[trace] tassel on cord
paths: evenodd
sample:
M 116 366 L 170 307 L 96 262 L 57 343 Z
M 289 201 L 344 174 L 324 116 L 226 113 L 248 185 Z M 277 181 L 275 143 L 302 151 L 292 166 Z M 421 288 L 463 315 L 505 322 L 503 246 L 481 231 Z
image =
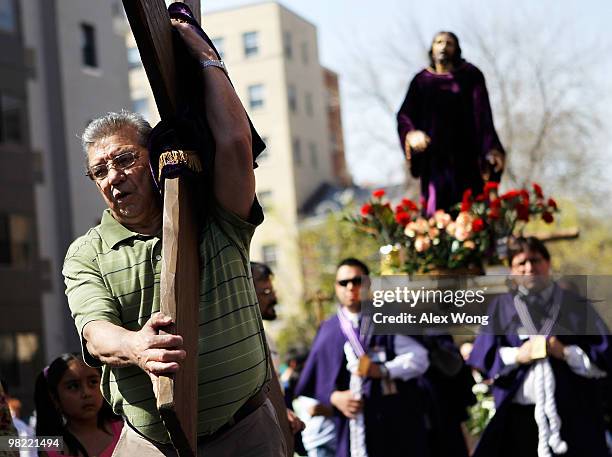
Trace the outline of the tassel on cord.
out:
M 549 360 L 547 359 L 542 362 L 544 378 L 544 385 L 546 397 L 544 405 L 545 414 L 549 422 L 551 435 L 548 441 L 549 445 L 556 454 L 565 454 L 568 449 L 567 443 L 563 441 L 560 435 L 561 421 L 557 411 L 554 395 L 555 389 L 555 380 Z
M 555 392 L 555 379 L 548 359 L 538 361 L 534 366 L 535 388 L 535 419 L 538 426 L 538 434 L 539 438 L 538 449 L 538 457 L 553 457 L 550 451 L 551 447 L 555 454 L 565 454 L 568 449 L 567 443 L 563 441 L 560 435 L 561 421 L 557 411 L 554 394 Z
M 184 165 L 193 172 L 198 173 L 203 171 L 200 159 L 195 151 L 171 150 L 162 153 L 159 158 L 159 178 L 161 181 L 162 171 L 165 166 L 171 166 Z

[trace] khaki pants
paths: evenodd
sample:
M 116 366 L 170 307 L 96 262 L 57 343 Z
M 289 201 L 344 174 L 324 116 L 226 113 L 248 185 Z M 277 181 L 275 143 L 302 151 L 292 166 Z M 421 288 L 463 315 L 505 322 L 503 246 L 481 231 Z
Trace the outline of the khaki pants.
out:
M 228 431 L 209 443 L 198 445 L 198 455 L 202 457 L 286 457 L 285 445 L 277 417 L 270 400 L 266 400 L 258 409 L 232 427 Z M 123 428 L 120 438 L 112 455 L 114 457 L 177 457 L 177 453 L 171 445 L 165 445 L 153 442 L 139 434 L 126 424 Z

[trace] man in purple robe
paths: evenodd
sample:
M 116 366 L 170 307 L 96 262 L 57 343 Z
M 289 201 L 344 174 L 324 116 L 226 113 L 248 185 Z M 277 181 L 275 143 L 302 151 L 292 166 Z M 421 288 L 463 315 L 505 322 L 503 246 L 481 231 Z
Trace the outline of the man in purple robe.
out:
M 464 190 L 471 189 L 475 195 L 482 191 L 484 181 L 489 180 L 498 182 L 504 167 L 505 153 L 495 129 L 484 76 L 479 69 L 462 58 L 458 38 L 451 32 L 439 32 L 434 38 L 429 54 L 430 65 L 415 76 L 411 82 L 405 99 L 397 115 L 399 139 L 414 178 L 421 178 L 421 196 L 426 206 L 426 211 L 430 216 L 437 209 L 448 210 L 461 200 Z
M 369 271 L 366 265 L 356 259 L 349 258 L 342 261 L 338 266 L 335 287 L 339 305 L 337 314 L 322 323 L 296 388 L 296 394 L 316 399 L 319 403 L 314 410 L 315 414 L 332 416 L 336 426 L 336 457 L 363 455 L 370 457 L 427 456 L 424 399 L 417 380 L 429 367 L 427 349 L 415 339 L 405 336 L 373 335 L 366 329 L 368 317 L 361 318 L 361 302 L 366 299 L 369 286 Z M 366 355 L 359 358 L 359 370 L 365 369 L 360 397 L 350 388 L 355 372 L 348 357 L 353 350 L 353 345 L 362 345 Z M 357 421 L 362 414 L 365 433 L 365 442 L 362 448 L 356 450 L 355 428 L 350 425 L 351 420 Z M 363 368 L 361 362 L 364 358 L 369 360 Z
M 483 331 L 477 338 L 468 362 L 493 382 L 492 389 L 497 410 L 479 441 L 474 457 L 503 457 L 507 456 L 538 457 L 561 455 L 568 457 L 609 457 L 605 441 L 602 382 L 611 373 L 612 357 L 607 328 L 586 300 L 550 280 L 550 255 L 543 243 L 535 238 L 521 238 L 509 252 L 515 290 L 495 298 L 488 309 L 494 329 Z

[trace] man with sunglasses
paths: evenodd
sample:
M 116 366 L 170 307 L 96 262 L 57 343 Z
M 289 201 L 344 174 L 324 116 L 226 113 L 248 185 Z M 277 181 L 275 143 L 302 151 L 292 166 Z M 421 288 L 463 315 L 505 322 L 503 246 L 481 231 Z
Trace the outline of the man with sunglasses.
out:
M 414 338 L 397 335 L 373 335 L 371 321 L 361 314 L 362 304 L 369 299 L 370 280 L 368 267 L 358 259 L 348 257 L 337 266 L 335 289 L 338 305 L 336 314 L 321 324 L 296 389 L 296 394 L 316 399 L 320 403 L 312 409 L 313 414 L 332 416 L 336 427 L 336 457 L 363 455 L 371 457 L 427 456 L 425 432 L 424 406 L 417 381 L 429 368 L 428 351 Z
M 153 130 L 140 115 L 122 112 L 108 114 L 91 122 L 82 135 L 83 147 L 87 156 L 87 173 L 106 204 L 101 223 L 76 240 L 69 248 L 63 270 L 69 304 L 79 333 L 86 362 L 103 368 L 102 392 L 116 413 L 124 416 L 126 425 L 115 451 L 115 455 L 177 456 L 157 409 L 151 380 L 162 374 L 177 373 L 185 356 L 180 335 L 159 335 L 159 329 L 171 324 L 171 318 L 160 313 L 162 205 L 150 159 L 154 152 L 146 148 Z M 198 397 L 198 454 L 210 456 L 286 456 L 286 449 L 275 412 L 265 393 L 270 371 L 261 318 L 256 303 L 257 299 L 250 272 L 249 245 L 255 229 L 263 220 L 261 208 L 255 199 L 253 163 L 256 135 L 218 57 L 195 22 L 173 20 L 173 25 L 190 53 L 200 64 L 199 76 L 205 95 L 204 107 L 215 146 L 215 163 L 201 163 L 213 179 L 211 184 L 197 199 L 208 203 L 200 224 L 200 291 L 199 312 Z

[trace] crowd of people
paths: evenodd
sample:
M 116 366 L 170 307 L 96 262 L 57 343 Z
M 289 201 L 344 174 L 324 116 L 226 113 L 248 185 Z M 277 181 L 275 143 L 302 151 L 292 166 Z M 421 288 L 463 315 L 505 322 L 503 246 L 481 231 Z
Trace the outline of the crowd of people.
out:
M 549 251 L 537 238 L 519 239 L 509 255 L 513 281 L 508 292 L 494 299 L 488 312 L 498 332 L 479 334 L 465 360 L 450 335 L 377 335 L 363 305 L 369 300 L 370 270 L 362 260 L 349 258 L 339 261 L 335 278 L 336 311 L 321 324 L 310 349 L 293 353 L 283 373 L 274 341 L 264 330 L 263 321 L 276 319 L 273 274 L 269 266 L 249 261 L 250 240 L 264 216 L 255 196 L 254 160 L 261 151 L 261 142 L 240 102 L 214 47 L 185 6 L 175 2 L 171 8 L 172 24 L 192 57 L 200 63 L 206 118 L 214 146 L 214 161 L 192 165 L 208 156 L 195 157 L 187 151 L 199 138 L 180 138 L 181 128 L 162 123 L 154 129 L 140 116 L 129 112 L 111 113 L 90 122 L 82 136 L 88 174 L 107 206 L 100 223 L 73 242 L 68 251 L 63 270 L 68 301 L 82 345 L 82 355 L 64 354 L 52 361 L 36 379 L 36 422 L 33 428 L 0 410 L 1 429 L 30 436 L 63 436 L 64 450 L 45 450 L 48 456 L 177 456 L 169 434 L 156 406 L 155 382 L 158 376 L 178 373 L 186 356 L 181 335 L 160 333 L 173 319 L 160 313 L 162 205 L 159 192 L 165 164 L 175 173 L 205 169 L 208 178 L 196 198 L 199 207 L 200 279 L 198 363 L 197 453 L 206 456 L 286 457 L 295 452 L 313 457 L 461 457 L 470 455 L 462 425 L 474 400 L 472 368 L 490 383 L 498 409 L 474 450 L 475 457 L 607 456 L 604 411 L 605 383 L 612 366 L 608 330 L 587 302 L 581 309 L 565 305 L 579 298 L 551 280 Z M 426 212 L 454 205 L 466 188 L 480 189 L 486 179 L 499 179 L 506 156 L 495 132 L 483 76 L 477 68 L 463 60 L 457 36 L 444 31 L 433 38 L 430 66 L 414 78 L 397 119 L 402 146 L 414 176 L 420 177 Z M 598 331 L 588 336 L 579 333 L 588 318 Z M 3 388 L 0 392 L 2 407 L 10 404 Z
M 321 324 L 311 347 L 287 353 L 287 363 L 281 372 L 280 356 L 271 336 L 264 334 L 275 375 L 282 383 L 286 409 L 267 408 L 270 420 L 261 426 L 276 428 L 286 418 L 293 436 L 295 453 L 311 457 L 400 456 L 455 457 L 472 455 L 477 457 L 610 456 L 606 442 L 607 378 L 612 366 L 612 351 L 608 343 L 608 329 L 588 302 L 550 277 L 550 255 L 544 244 L 535 238 L 520 238 L 510 251 L 511 279 L 509 291 L 491 301 L 488 313 L 494 320 L 495 331 L 482 331 L 462 355 L 450 335 L 374 335 L 372 322 L 362 308 L 370 298 L 370 270 L 364 262 L 350 257 L 338 263 L 335 280 L 337 311 Z M 18 401 L 7 394 L 3 397 L 11 408 L 14 424 L 20 436 L 62 436 L 65 452 L 47 450 L 46 455 L 102 456 L 127 455 L 126 446 L 153 455 L 175 455 L 171 447 L 158 443 L 153 453 L 147 445 L 132 445 L 125 435 L 132 427 L 130 416 L 116 414 L 102 394 L 102 369 L 89 366 L 79 354 L 63 354 L 51 362 L 37 377 L 35 389 L 36 416 L 32 429 L 19 418 Z M 497 409 L 474 449 L 469 449 L 462 424 L 468 417 L 468 407 L 475 402 L 473 369 L 491 388 Z M 248 275 L 257 297 L 259 313 L 265 321 L 275 320 L 277 299 L 270 266 L 251 261 Z M 267 449 L 251 454 L 221 446 L 214 455 L 271 455 Z M 246 441 L 253 432 L 250 426 L 236 433 Z M 37 455 L 25 449 L 21 455 Z M 150 440 L 141 434 L 140 441 Z

